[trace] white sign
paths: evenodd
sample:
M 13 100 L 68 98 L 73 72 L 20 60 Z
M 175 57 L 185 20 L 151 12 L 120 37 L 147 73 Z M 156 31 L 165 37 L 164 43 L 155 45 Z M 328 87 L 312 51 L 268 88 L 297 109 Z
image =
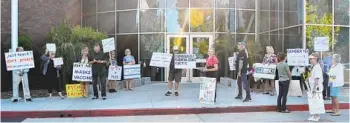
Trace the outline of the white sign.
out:
M 56 45 L 53 43 L 47 43 L 46 45 L 46 49 L 49 51 L 56 52 Z
M 201 80 L 200 86 L 199 101 L 200 103 L 209 104 L 214 104 L 215 95 L 216 87 L 216 78 L 210 78 L 204 77 L 200 77 L 200 82 Z
M 307 66 L 309 65 L 308 54 L 309 53 L 308 49 L 287 49 L 287 62 L 289 66 Z
M 108 80 L 121 80 L 122 67 L 118 66 L 109 66 L 108 76 Z
M 315 37 L 314 42 L 314 51 L 329 51 L 329 38 L 327 37 Z
M 191 69 L 196 68 L 196 56 L 193 54 L 175 54 L 174 60 L 175 64 L 175 68 L 180 69 Z
M 114 38 L 110 38 L 102 40 L 103 50 L 104 53 L 109 52 L 115 50 L 115 42 Z
M 237 70 L 235 68 L 235 64 L 236 58 L 235 56 L 233 57 L 229 57 L 228 60 L 229 65 L 231 72 L 233 70 Z
M 300 86 L 300 80 L 291 80 L 289 85 L 288 96 L 302 96 L 302 92 Z
M 63 58 L 61 57 L 57 58 L 54 58 L 53 61 L 54 62 L 54 66 L 63 65 L 64 63 L 63 62 Z
M 166 67 L 166 68 L 170 66 L 170 63 L 172 58 L 172 54 L 163 53 L 153 52 L 152 57 L 150 62 L 150 66 L 159 67 Z
M 255 63 L 254 66 L 254 72 L 253 74 L 254 78 L 269 79 L 275 79 L 276 71 L 276 65 L 274 64 L 269 64 Z
M 24 69 L 34 68 L 35 66 L 34 62 L 33 53 L 32 51 L 24 51 L 22 52 L 11 52 L 5 53 L 6 67 L 8 71 Z
M 324 114 L 325 112 L 324 102 L 322 93 L 318 93 L 318 92 L 314 94 L 311 92 L 307 92 L 308 98 L 309 110 L 310 114 Z
M 91 82 L 92 80 L 92 70 L 91 65 L 87 64 L 79 63 L 74 63 L 73 66 L 73 71 L 72 80 L 82 82 Z
M 134 65 L 124 65 L 124 79 L 134 79 L 141 78 L 140 71 L 140 64 L 136 64 Z

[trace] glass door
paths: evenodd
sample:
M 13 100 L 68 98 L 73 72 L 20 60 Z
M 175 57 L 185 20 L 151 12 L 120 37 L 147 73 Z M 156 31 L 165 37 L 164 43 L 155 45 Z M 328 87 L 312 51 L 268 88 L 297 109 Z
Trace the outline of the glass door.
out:
M 188 54 L 190 53 L 190 49 L 189 39 L 188 35 L 169 35 L 167 36 L 166 51 L 168 53 L 173 54 L 173 49 L 172 51 L 173 46 L 178 46 L 180 55 L 181 54 Z M 186 82 L 190 81 L 190 70 L 185 70 L 187 71 L 183 72 L 181 82 Z M 168 80 L 169 70 L 169 68 L 166 68 L 165 71 L 165 77 L 166 81 Z

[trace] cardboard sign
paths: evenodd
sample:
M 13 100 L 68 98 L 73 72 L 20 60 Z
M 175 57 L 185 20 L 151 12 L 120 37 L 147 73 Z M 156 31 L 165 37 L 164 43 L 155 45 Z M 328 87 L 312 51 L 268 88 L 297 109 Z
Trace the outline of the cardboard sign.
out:
M 329 38 L 327 37 L 315 37 L 314 42 L 314 51 L 329 51 Z
M 108 80 L 121 80 L 122 67 L 118 66 L 109 66 L 108 76 Z
M 56 45 L 53 43 L 47 43 L 46 45 L 46 49 L 49 51 L 56 52 Z
M 215 93 L 216 89 L 216 78 L 212 78 L 202 77 L 200 78 L 201 82 L 200 84 L 199 101 L 200 103 L 209 104 L 214 104 Z
M 72 79 L 73 81 L 86 82 L 92 82 L 92 70 L 91 65 L 87 64 L 79 63 L 74 63 L 73 66 L 73 70 L 72 74 L 73 72 Z
M 254 78 L 267 79 L 275 79 L 276 71 L 276 65 L 274 64 L 264 64 L 266 65 L 259 63 L 255 63 L 254 66 L 254 72 L 253 74 Z
M 103 50 L 104 53 L 109 52 L 115 50 L 115 43 L 114 36 L 113 38 L 109 38 L 102 40 Z
M 175 54 L 174 60 L 175 64 L 175 68 L 180 69 L 191 69 L 196 68 L 196 56 L 193 54 Z
M 289 66 L 307 66 L 309 65 L 308 54 L 309 53 L 308 49 L 287 49 L 287 62 Z
M 82 97 L 82 93 L 81 86 L 80 84 L 67 84 L 66 87 L 67 97 L 70 98 L 75 98 Z
M 163 53 L 153 52 L 152 57 L 150 62 L 150 66 L 159 67 L 164 67 L 168 68 L 170 65 L 171 60 L 172 58 L 172 54 Z
M 63 58 L 61 57 L 57 58 L 55 58 L 53 59 L 54 63 L 54 66 L 63 65 Z
M 228 59 L 229 67 L 231 71 L 236 70 L 235 65 L 236 57 L 229 57 Z
M 140 71 L 140 64 L 136 64 L 134 65 L 124 65 L 123 70 L 124 68 L 124 79 L 134 79 L 141 78 Z
M 11 52 L 5 53 L 6 67 L 8 71 L 24 69 L 34 68 L 35 66 L 34 62 L 33 53 L 32 51 L 25 51 L 23 52 Z
M 309 110 L 310 114 L 324 114 L 325 112 L 324 102 L 322 93 L 317 93 L 313 94 L 312 92 L 307 92 L 308 98 Z

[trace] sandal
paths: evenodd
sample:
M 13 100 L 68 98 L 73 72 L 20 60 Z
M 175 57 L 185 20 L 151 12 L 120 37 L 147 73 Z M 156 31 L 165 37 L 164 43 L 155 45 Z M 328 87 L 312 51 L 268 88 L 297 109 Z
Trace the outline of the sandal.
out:
M 332 110 L 327 110 L 326 113 L 334 113 L 336 111 Z
M 330 115 L 332 116 L 338 116 L 342 115 L 338 112 L 335 112 Z

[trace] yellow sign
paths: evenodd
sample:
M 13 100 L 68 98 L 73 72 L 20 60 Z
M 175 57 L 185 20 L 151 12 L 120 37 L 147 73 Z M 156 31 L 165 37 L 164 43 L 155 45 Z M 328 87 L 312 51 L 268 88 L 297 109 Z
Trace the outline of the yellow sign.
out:
M 203 11 L 195 9 L 191 9 L 190 12 L 190 19 L 191 27 L 197 27 L 203 24 L 204 20 L 204 15 Z
M 67 97 L 69 98 L 73 98 L 82 97 L 82 93 L 81 86 L 80 84 L 67 84 L 66 87 Z

